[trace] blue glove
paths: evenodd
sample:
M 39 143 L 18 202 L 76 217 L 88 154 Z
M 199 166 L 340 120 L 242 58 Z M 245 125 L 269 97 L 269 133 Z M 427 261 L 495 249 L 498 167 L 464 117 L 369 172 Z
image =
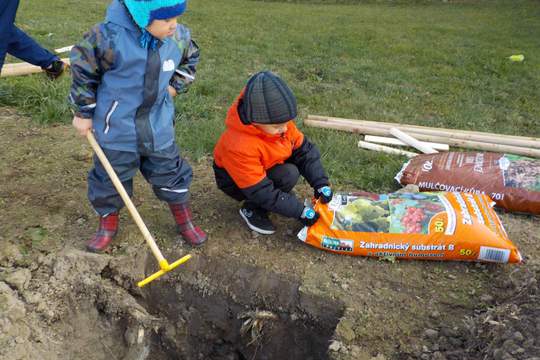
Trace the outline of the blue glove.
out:
M 320 216 L 314 209 L 308 206 L 306 206 L 303 210 L 303 211 L 300 218 L 299 217 L 300 222 L 309 227 L 316 223 Z
M 327 203 L 331 201 L 333 196 L 333 192 L 329 186 L 323 186 L 317 189 L 316 188 L 315 194 L 314 194 L 316 198 L 320 199 L 323 204 Z

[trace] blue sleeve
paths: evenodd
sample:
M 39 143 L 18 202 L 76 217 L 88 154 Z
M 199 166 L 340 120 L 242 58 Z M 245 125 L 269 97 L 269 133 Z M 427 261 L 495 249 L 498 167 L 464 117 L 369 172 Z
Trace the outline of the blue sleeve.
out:
M 198 45 L 191 37 L 191 32 L 185 27 L 179 24 L 176 34 L 172 37 L 182 53 L 182 59 L 170 81 L 170 85 L 173 86 L 178 93 L 186 92 L 193 81 L 195 80 L 196 68 L 199 62 L 200 54 L 200 50 Z
M 84 34 L 82 41 L 73 47 L 70 55 L 72 82 L 69 99 L 76 116 L 87 118 L 92 118 L 96 104 L 96 93 L 103 74 L 114 65 L 114 43 L 109 30 L 102 24 L 94 26 L 89 32 Z

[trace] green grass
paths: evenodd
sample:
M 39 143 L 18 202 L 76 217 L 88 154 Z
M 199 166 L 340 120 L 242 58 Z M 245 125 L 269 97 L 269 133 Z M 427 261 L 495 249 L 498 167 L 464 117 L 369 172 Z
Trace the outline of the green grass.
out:
M 250 74 L 266 68 L 277 72 L 287 81 L 297 96 L 301 120 L 309 113 L 370 120 L 391 121 L 520 135 L 540 136 L 540 22 L 540 3 L 536 1 L 489 1 L 435 2 L 405 5 L 399 2 L 347 5 L 237 0 L 199 0 L 190 2 L 189 13 L 181 19 L 190 27 L 202 50 L 198 79 L 188 94 L 176 100 L 179 120 L 177 124 L 179 145 L 195 157 L 210 153 L 222 129 L 227 108 L 237 95 Z M 356 149 L 357 136 L 340 132 L 302 128 L 318 144 L 333 182 L 342 187 L 385 192 L 396 188 L 393 177 L 405 159 Z M 22 2 L 18 17 L 18 24 L 49 48 L 69 45 L 81 38 L 83 32 L 101 19 L 108 1 L 88 0 L 84 6 L 73 0 L 28 1 Z M 0 83 L 0 105 L 15 105 L 41 123 L 70 122 L 70 115 L 65 100 L 69 85 L 68 77 L 53 86 L 39 75 L 2 79 Z M 506 58 L 513 54 L 525 54 L 525 62 L 513 63 Z

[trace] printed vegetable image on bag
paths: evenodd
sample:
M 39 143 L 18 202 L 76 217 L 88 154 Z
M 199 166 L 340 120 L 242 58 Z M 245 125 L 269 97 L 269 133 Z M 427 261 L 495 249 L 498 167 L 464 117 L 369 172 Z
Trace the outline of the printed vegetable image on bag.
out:
M 522 261 L 520 253 L 508 237 L 497 215 L 492 208 L 493 203 L 488 196 L 457 193 L 404 193 L 378 194 L 359 192 L 357 193 L 336 193 L 329 204 L 316 203 L 314 208 L 320 215 L 320 219 L 311 227 L 302 229 L 298 235 L 301 240 L 309 244 L 322 249 L 348 255 L 383 257 L 391 256 L 406 259 L 452 260 L 480 261 L 506 263 L 517 263 Z
M 445 153 L 417 155 L 405 164 L 395 179 L 403 185 L 414 184 L 424 191 L 455 191 L 489 195 L 499 206 L 509 211 L 523 212 L 535 214 L 540 214 L 540 160 L 514 155 L 494 153 L 470 152 L 449 152 Z

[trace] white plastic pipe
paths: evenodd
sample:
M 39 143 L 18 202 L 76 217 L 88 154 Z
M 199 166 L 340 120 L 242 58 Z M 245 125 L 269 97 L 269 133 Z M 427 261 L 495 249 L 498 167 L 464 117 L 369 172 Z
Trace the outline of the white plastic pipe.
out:
M 395 136 L 397 138 L 407 144 L 413 147 L 426 154 L 431 154 L 438 153 L 438 151 L 429 146 L 426 145 L 409 135 L 396 128 L 391 128 L 389 131 L 391 135 Z
M 364 141 L 375 143 L 383 144 L 387 144 L 401 146 L 407 146 L 409 145 L 400 140 L 395 138 L 386 137 L 369 135 L 365 135 Z M 449 151 L 449 145 L 441 143 L 427 142 L 422 141 L 421 143 L 432 148 L 436 150 Z
M 360 140 L 358 143 L 358 147 L 375 151 L 383 152 L 387 153 L 400 155 L 404 155 L 408 157 L 414 157 L 418 155 L 419 154 L 394 148 L 376 144 L 367 142 Z
M 72 45 L 70 46 L 68 46 L 60 48 L 53 50 L 57 53 L 62 53 L 71 51 L 71 50 L 74 46 Z

